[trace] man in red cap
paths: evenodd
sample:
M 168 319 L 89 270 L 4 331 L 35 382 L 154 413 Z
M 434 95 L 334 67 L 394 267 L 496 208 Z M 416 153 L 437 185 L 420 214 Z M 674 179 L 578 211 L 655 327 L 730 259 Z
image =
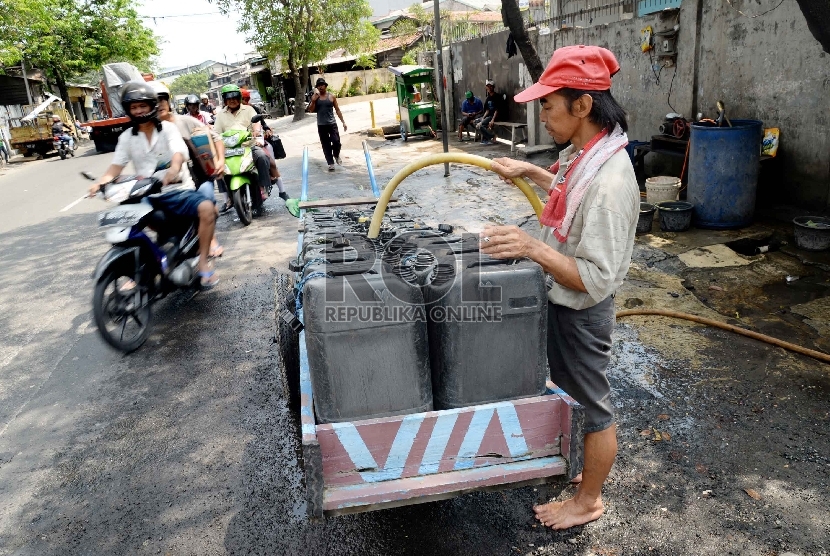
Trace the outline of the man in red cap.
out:
M 564 529 L 596 520 L 605 512 L 600 490 L 610 471 L 617 453 L 616 429 L 606 370 L 611 355 L 611 334 L 615 325 L 614 295 L 629 269 L 639 211 L 639 189 L 631 162 L 624 148 L 628 144 L 626 114 L 610 93 L 611 78 L 620 68 L 612 52 L 595 46 L 571 46 L 557 49 L 538 82 L 514 97 L 517 102 L 541 102 L 540 119 L 555 143 L 571 145 L 559 153 L 559 161 L 547 170 L 522 161 L 506 158 L 494 159 L 492 169 L 506 179 L 520 176 L 533 181 L 550 195 L 540 220 L 544 228 L 537 240 L 515 226 L 487 227 L 481 234 L 481 251 L 496 258 L 530 258 L 541 265 L 549 277 L 548 306 L 548 357 L 552 381 L 584 406 L 584 466 L 575 497 L 534 507 L 537 519 L 555 529 Z

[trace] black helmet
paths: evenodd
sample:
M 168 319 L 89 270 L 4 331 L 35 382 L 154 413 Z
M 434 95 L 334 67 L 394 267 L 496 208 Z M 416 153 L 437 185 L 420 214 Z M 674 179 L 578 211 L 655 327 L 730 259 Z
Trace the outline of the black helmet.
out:
M 158 98 L 156 90 L 150 83 L 144 82 L 131 82 L 125 84 L 121 91 L 121 104 L 124 111 L 134 124 L 140 124 L 155 120 L 157 120 L 157 108 Z M 131 114 L 130 107 L 133 102 L 141 102 L 146 103 L 151 107 L 151 111 L 144 115 L 136 117 Z
M 185 105 L 199 105 L 201 101 L 200 100 L 198 96 L 194 94 L 189 94 L 185 99 Z

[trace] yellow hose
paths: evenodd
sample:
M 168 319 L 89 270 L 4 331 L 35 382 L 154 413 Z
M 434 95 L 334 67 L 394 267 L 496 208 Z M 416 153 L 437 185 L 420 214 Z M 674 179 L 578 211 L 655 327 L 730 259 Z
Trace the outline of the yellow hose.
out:
M 407 165 L 395 174 L 381 194 L 372 218 L 368 234 L 368 238 L 377 238 L 379 234 L 383 215 L 395 189 L 406 177 L 420 169 L 432 165 L 453 162 L 474 165 L 488 170 L 492 169 L 492 160 L 474 155 L 462 153 L 442 153 L 431 155 L 418 159 Z M 538 196 L 529 184 L 523 178 L 512 178 L 513 183 L 523 192 L 532 206 L 538 218 L 540 219 L 544 206 Z
M 822 352 L 810 349 L 769 336 L 748 330 L 729 324 L 699 316 L 675 311 L 656 309 L 633 309 L 620 311 L 616 313 L 617 318 L 628 316 L 651 315 L 663 316 L 687 320 L 733 332 L 748 337 L 786 349 L 800 354 L 805 355 L 826 363 L 830 363 L 830 355 Z

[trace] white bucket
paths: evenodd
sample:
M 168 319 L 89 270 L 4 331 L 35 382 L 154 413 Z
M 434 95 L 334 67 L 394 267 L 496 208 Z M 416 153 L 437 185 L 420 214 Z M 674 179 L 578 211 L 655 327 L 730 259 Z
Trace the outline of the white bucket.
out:
M 647 201 L 650 205 L 665 201 L 674 201 L 678 200 L 679 194 L 681 187 L 681 182 L 680 178 L 668 176 L 657 176 L 646 179 L 646 185 Z

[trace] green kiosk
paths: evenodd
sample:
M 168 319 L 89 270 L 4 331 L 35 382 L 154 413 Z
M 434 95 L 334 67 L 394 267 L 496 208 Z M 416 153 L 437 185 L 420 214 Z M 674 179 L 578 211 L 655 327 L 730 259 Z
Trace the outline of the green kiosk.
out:
M 413 65 L 403 65 L 396 67 L 389 67 L 390 71 L 395 75 L 396 87 L 400 116 L 400 127 L 401 137 L 406 141 L 409 136 L 420 135 L 427 135 L 436 138 L 436 116 L 433 69 L 428 67 Z

